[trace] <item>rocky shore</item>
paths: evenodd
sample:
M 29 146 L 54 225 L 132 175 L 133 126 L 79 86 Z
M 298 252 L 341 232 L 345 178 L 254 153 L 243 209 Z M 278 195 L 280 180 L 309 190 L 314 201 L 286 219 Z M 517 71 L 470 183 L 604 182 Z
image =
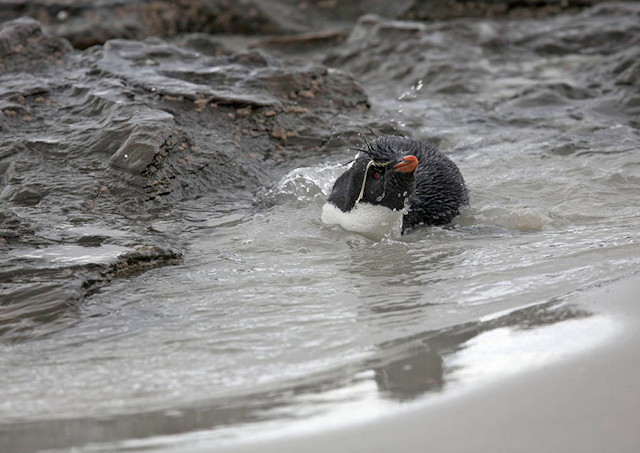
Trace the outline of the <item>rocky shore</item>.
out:
M 177 1 L 155 0 L 11 0 L 0 5 L 0 22 L 27 15 L 42 23 L 46 31 L 69 40 L 77 48 L 82 49 L 118 38 L 140 40 L 150 36 L 156 36 L 172 38 L 183 33 L 203 33 L 207 34 L 226 33 L 258 35 L 281 35 L 318 32 L 330 30 L 349 30 L 358 18 L 366 14 L 375 14 L 388 19 L 429 21 L 468 17 L 491 17 L 518 18 L 545 17 L 561 13 L 575 13 L 602 0 L 432 0 L 403 0 L 399 1 L 371 0 L 342 1 L 332 0 L 247 0 L 243 1 L 217 0 L 181 0 Z
M 584 450 L 637 449 L 637 381 L 632 369 L 637 360 L 638 314 L 632 302 L 638 282 L 638 130 L 640 126 L 640 3 L 587 0 L 357 0 L 98 0 L 10 0 L 0 3 L 0 341 L 1 445 L 12 452 L 58 448 L 121 449 L 219 447 L 218 439 L 252 440 L 245 427 L 273 435 L 272 426 L 298 421 L 319 408 L 335 419 L 334 407 L 360 407 L 363 418 L 384 412 L 385 420 L 331 434 L 272 441 L 274 450 L 327 449 L 326 445 L 363 445 L 371 451 L 429 444 L 474 451 L 479 443 L 501 439 L 506 449 L 528 451 L 543 437 L 550 451 L 568 451 L 578 438 Z M 376 242 L 321 225 L 320 210 L 333 179 L 367 136 L 402 133 L 432 141 L 461 167 L 472 199 L 455 228 L 423 229 L 400 241 Z M 485 363 L 491 371 L 468 399 L 448 396 L 466 378 L 482 377 Z M 394 408 L 420 398 L 442 398 L 433 405 L 398 415 Z M 265 448 L 257 444 L 228 446 L 230 452 Z M 487 408 L 503 416 L 486 418 Z M 349 410 L 348 423 L 361 420 Z M 620 284 L 598 287 L 634 275 Z
M 543 55 L 601 55 L 598 71 L 576 72 L 577 85 L 551 84 L 543 94 L 517 93 L 499 108 L 524 109 L 570 100 L 586 100 L 574 115 L 623 112 L 627 127 L 637 127 L 639 84 L 637 6 L 630 4 L 605 3 L 578 15 L 558 17 L 550 32 L 536 30 L 525 36 L 508 22 L 494 22 L 490 28 L 472 22 L 411 22 L 396 19 L 428 20 L 465 16 L 525 17 L 575 11 L 593 1 L 490 2 L 465 3 L 451 0 L 441 12 L 428 1 L 379 2 L 220 1 L 156 2 L 127 0 L 36 2 L 17 0 L 0 5 L 0 177 L 0 307 L 0 340 L 13 342 L 51 333 L 74 322 L 73 312 L 84 297 L 114 277 L 180 261 L 186 236 L 174 227 L 158 228 L 155 224 L 188 216 L 195 204 L 213 213 L 239 201 L 252 204 L 257 188 L 271 185 L 300 159 L 324 155 L 347 146 L 358 146 L 362 132 L 390 133 L 394 126 L 370 113 L 368 97 L 360 84 L 382 86 L 396 80 L 408 85 L 424 80 L 426 93 L 474 95 L 492 79 L 477 51 L 482 48 L 494 59 L 521 49 Z M 234 52 L 212 33 L 256 34 L 252 49 Z M 60 259 L 39 251 L 65 247 Z M 433 41 L 434 36 L 450 36 L 447 45 Z M 101 259 L 72 258 L 84 254 Z
M 214 212 L 224 200 L 252 199 L 257 187 L 273 183 L 273 178 L 295 165 L 296 158 L 330 150 L 356 138 L 358 131 L 371 127 L 366 95 L 352 77 L 317 64 L 292 65 L 256 49 L 228 55 L 213 56 L 153 37 L 142 41 L 112 40 L 82 52 L 74 49 L 66 39 L 44 32 L 41 24 L 32 18 L 20 18 L 0 25 L 0 125 L 3 138 L 0 148 L 0 247 L 3 254 L 0 335 L 4 340 L 13 341 L 53 331 L 66 324 L 70 309 L 98 284 L 124 272 L 135 272 L 181 259 L 180 231 L 157 231 L 149 227 L 152 220 L 183 217 L 186 204 L 205 197 Z M 103 245 L 116 245 L 129 250 L 104 263 L 64 264 L 14 251 L 38 249 L 55 245 L 85 246 L 87 255 L 97 253 Z

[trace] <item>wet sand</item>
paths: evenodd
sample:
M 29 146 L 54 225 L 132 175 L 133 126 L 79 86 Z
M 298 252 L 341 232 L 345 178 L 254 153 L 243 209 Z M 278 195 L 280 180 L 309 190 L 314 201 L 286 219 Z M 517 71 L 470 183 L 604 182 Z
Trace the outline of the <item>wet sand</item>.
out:
M 557 363 L 508 378 L 496 380 L 472 391 L 464 391 L 413 404 L 393 414 L 370 422 L 305 434 L 285 433 L 281 436 L 250 440 L 214 450 L 218 452 L 327 452 L 331 451 L 358 452 L 422 451 L 457 452 L 640 452 L 640 306 L 639 302 L 640 274 L 602 287 L 576 294 L 572 300 L 583 307 L 608 317 L 612 317 L 623 326 L 622 331 L 601 345 Z

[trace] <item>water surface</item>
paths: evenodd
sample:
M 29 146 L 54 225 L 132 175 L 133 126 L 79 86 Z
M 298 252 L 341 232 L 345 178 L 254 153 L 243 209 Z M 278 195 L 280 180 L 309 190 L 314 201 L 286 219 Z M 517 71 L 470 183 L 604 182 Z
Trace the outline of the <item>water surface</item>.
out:
M 91 450 L 191 445 L 200 442 L 208 445 L 309 423 L 316 429 L 391 412 L 409 401 L 422 400 L 549 363 L 611 336 L 617 327 L 603 315 L 593 315 L 574 303 L 579 292 L 633 273 L 640 263 L 640 184 L 639 135 L 628 111 L 605 109 L 606 92 L 582 97 L 557 94 L 600 74 L 595 62 L 609 57 L 528 55 L 523 61 L 478 60 L 485 69 L 471 90 L 436 90 L 426 81 L 368 84 L 375 117 L 395 123 L 401 132 L 432 140 L 459 165 L 471 193 L 471 204 L 450 228 L 426 228 L 402 237 L 375 240 L 321 224 L 320 213 L 331 185 L 354 153 L 346 149 L 327 156 L 311 158 L 250 200 L 212 206 L 210 198 L 191 204 L 192 214 L 179 221 L 158 222 L 154 228 L 176 231 L 189 246 L 181 264 L 114 281 L 87 299 L 72 326 L 40 340 L 0 346 L 1 436 L 13 450 L 76 446 Z M 451 67 L 451 77 L 465 74 L 462 67 Z M 575 79 L 576 72 L 592 69 L 583 79 Z

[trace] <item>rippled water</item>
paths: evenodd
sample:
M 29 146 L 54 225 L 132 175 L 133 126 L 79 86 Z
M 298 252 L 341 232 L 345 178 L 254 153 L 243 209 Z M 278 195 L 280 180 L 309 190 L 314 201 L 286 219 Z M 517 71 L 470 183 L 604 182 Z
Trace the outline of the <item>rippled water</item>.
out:
M 74 419 L 60 423 L 78 427 L 75 439 L 84 440 L 81 430 L 94 419 L 106 417 L 106 440 L 132 437 L 132 431 L 117 429 L 125 414 L 142 412 L 138 420 L 143 436 L 218 427 L 214 437 L 226 435 L 224 427 L 260 421 L 303 418 L 338 409 L 346 404 L 390 410 L 389 401 L 402 401 L 450 386 L 458 348 L 479 333 L 496 327 L 546 324 L 587 314 L 553 302 L 576 290 L 611 279 L 635 268 L 640 262 L 638 235 L 639 203 L 629 204 L 640 170 L 627 153 L 562 156 L 533 153 L 526 157 L 512 144 L 451 154 L 467 177 L 474 201 L 454 229 L 428 228 L 397 240 L 376 241 L 321 224 L 319 214 L 328 186 L 341 168 L 324 163 L 296 170 L 252 206 L 236 206 L 227 213 L 198 222 L 185 220 L 182 226 L 200 228 L 182 265 L 155 270 L 133 279 L 120 281 L 94 295 L 81 309 L 77 325 L 47 339 L 4 348 L 0 361 L 2 387 L 6 390 L 0 408 L 3 418 L 11 420 Z M 489 169 L 498 165 L 509 166 L 511 171 L 487 179 Z M 509 319 L 508 311 L 529 306 Z M 479 366 L 484 359 L 473 359 L 466 366 Z M 496 312 L 501 322 L 489 321 Z M 509 344 L 504 338 L 494 344 Z
M 445 95 L 424 94 L 421 81 L 409 86 L 371 87 L 374 115 L 394 121 L 411 135 L 433 139 L 459 166 L 470 190 L 471 204 L 450 228 L 429 228 L 395 239 L 374 240 L 321 224 L 319 217 L 328 192 L 354 151 L 345 150 L 322 159 L 315 157 L 258 194 L 253 202 L 193 206 L 193 215 L 177 223 L 160 223 L 155 227 L 180 231 L 190 240 L 184 263 L 116 281 L 93 295 L 79 309 L 74 326 L 41 340 L 1 346 L 0 363 L 0 419 L 17 423 L 4 435 L 12 447 L 30 449 L 64 429 L 59 446 L 107 442 L 106 449 L 221 441 L 313 420 L 358 420 L 395 409 L 402 402 L 433 395 L 558 359 L 558 355 L 589 345 L 614 329 L 606 320 L 564 302 L 576 292 L 635 271 L 640 263 L 640 167 L 638 130 L 613 115 L 572 117 L 585 100 L 550 104 L 544 94 L 550 84 L 570 83 L 569 76 L 585 59 L 541 58 L 528 64 L 534 71 L 507 62 L 486 79 L 482 96 L 461 94 L 453 101 Z M 527 86 L 542 97 L 513 96 Z

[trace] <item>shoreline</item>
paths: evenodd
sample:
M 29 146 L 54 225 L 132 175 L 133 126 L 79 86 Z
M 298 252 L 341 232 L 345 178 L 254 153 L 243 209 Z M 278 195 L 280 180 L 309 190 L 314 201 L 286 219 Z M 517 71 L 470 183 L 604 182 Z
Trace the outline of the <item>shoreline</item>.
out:
M 640 305 L 634 304 L 640 283 L 640 273 L 602 286 L 579 292 L 570 298 L 570 302 L 616 321 L 623 329 L 598 344 L 553 362 L 473 387 L 411 404 L 390 414 L 372 420 L 312 431 L 275 434 L 218 446 L 208 445 L 197 446 L 189 451 L 210 451 L 235 453 L 260 451 L 299 452 L 349 451 L 354 452 L 422 451 L 426 448 L 440 452 L 486 451 L 501 452 L 565 452 L 569 451 L 592 452 L 612 451 L 627 452 L 640 450 L 640 383 L 637 372 L 640 361 Z M 181 450 L 178 445 L 168 450 Z

